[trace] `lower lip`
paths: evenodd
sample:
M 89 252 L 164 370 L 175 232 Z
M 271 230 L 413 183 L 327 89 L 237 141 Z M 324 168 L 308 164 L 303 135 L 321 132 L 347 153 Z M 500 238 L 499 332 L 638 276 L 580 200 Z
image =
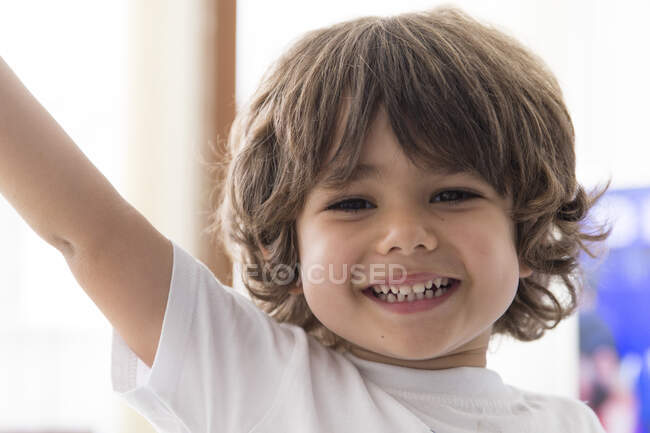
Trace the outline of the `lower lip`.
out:
M 455 292 L 461 282 L 457 279 L 448 289 L 445 293 L 438 297 L 434 297 L 429 299 L 425 298 L 420 300 L 397 302 L 390 303 L 382 300 L 372 294 L 372 289 L 363 290 L 364 295 L 365 295 L 387 310 L 399 314 L 407 314 L 430 310 L 436 307 L 444 302 Z

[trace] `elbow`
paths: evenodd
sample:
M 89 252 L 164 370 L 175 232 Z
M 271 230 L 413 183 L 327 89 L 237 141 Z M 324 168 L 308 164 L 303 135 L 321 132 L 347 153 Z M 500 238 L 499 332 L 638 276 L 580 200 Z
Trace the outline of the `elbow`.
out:
M 74 250 L 72 243 L 64 239 L 55 236 L 49 243 L 55 247 L 55 248 L 61 252 L 64 257 L 68 258 L 72 257 Z

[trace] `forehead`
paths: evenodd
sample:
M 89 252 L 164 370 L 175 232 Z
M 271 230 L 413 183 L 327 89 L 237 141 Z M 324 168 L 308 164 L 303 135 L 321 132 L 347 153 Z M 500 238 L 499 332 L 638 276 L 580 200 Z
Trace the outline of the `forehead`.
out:
M 344 188 L 355 183 L 367 180 L 380 181 L 387 178 L 387 174 L 390 168 L 384 165 L 377 165 L 369 163 L 365 163 L 361 162 L 354 166 L 351 173 L 346 176 L 342 170 L 328 170 L 322 175 L 321 179 L 317 185 L 318 188 L 326 190 L 335 190 Z M 445 166 L 431 167 L 429 172 L 431 176 L 442 177 L 447 177 L 462 173 L 471 174 L 454 168 Z
M 409 149 L 398 140 L 391 126 L 390 121 L 383 106 L 379 106 L 362 139 L 355 144 L 342 142 L 345 122 L 339 120 L 335 137 L 334 143 L 329 150 L 326 161 L 319 177 L 317 186 L 324 189 L 338 189 L 363 180 L 380 180 L 387 177 L 389 171 L 406 159 L 409 169 L 422 171 L 424 175 L 448 176 L 469 171 L 445 158 L 424 155 L 415 148 Z M 344 119 L 348 107 L 346 103 L 342 109 Z

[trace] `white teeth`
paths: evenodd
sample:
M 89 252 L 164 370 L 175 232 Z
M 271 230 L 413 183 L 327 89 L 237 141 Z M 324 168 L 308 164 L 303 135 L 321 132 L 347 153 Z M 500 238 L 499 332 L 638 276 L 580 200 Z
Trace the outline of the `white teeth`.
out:
M 410 286 L 406 285 L 403 285 L 399 287 L 399 293 L 404 295 L 408 295 L 412 290 Z
M 441 296 L 449 290 L 447 287 L 441 287 L 447 285 L 451 282 L 449 278 L 440 277 L 425 283 L 415 283 L 412 287 L 408 285 L 394 286 L 382 285 L 372 286 L 372 290 L 379 299 L 390 303 L 407 301 L 412 302 L 418 300 L 436 298 Z M 425 289 L 430 284 L 431 289 Z
M 427 289 L 431 289 L 435 290 L 450 283 L 450 279 L 441 277 L 426 282 L 419 282 L 412 285 L 403 284 L 401 285 L 388 285 L 380 284 L 371 287 L 376 294 L 382 293 L 386 294 L 391 293 L 396 295 L 400 293 L 404 294 L 406 296 L 413 292 L 418 293 L 423 293 Z
M 413 292 L 418 293 L 423 293 L 425 290 L 425 284 L 423 283 L 415 283 L 412 288 Z

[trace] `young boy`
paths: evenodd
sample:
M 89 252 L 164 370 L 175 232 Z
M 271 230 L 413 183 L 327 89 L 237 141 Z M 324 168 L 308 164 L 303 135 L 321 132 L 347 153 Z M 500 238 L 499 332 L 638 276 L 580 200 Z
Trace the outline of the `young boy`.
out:
M 492 334 L 508 334 L 525 341 L 536 340 L 575 310 L 580 287 L 575 278 L 578 252 L 589 242 L 604 240 L 607 232 L 585 233 L 582 223 L 597 197 L 588 197 L 576 180 L 573 128 L 556 81 L 541 61 L 510 38 L 454 9 L 441 8 L 428 12 L 358 19 L 305 34 L 268 72 L 249 104 L 239 113 L 231 132 L 229 170 L 210 231 L 224 234 L 234 259 L 244 265 L 243 282 L 255 304 L 218 281 L 204 265 L 159 233 L 117 193 L 22 86 L 4 63 L 0 67 L 0 191 L 44 239 L 61 251 L 78 281 L 114 326 L 113 387 L 162 432 L 209 432 L 603 432 L 594 413 L 581 401 L 529 392 L 505 385 L 497 373 L 486 368 L 485 354 Z M 568 303 L 564 306 L 549 289 L 551 277 L 560 277 Z

